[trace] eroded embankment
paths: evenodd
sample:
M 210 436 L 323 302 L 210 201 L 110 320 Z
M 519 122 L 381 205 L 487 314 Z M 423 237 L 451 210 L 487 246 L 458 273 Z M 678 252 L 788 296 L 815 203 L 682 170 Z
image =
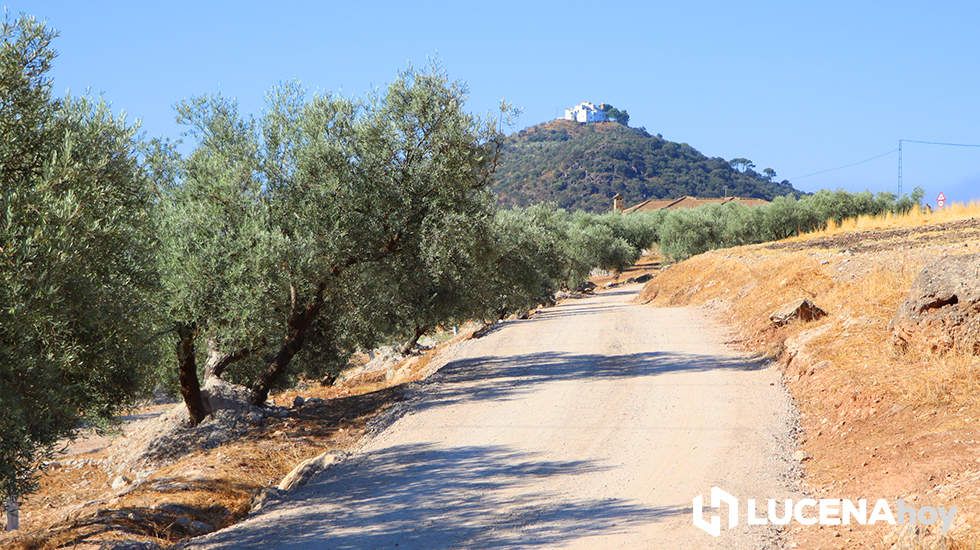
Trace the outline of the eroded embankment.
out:
M 802 414 L 807 488 L 816 496 L 904 499 L 914 503 L 959 507 L 953 529 L 943 540 L 931 529 L 921 529 L 918 535 L 903 535 L 903 542 L 972 547 L 980 537 L 980 366 L 969 349 L 937 350 L 897 346 L 891 323 L 923 267 L 946 258 L 975 254 L 980 250 L 980 220 L 899 230 L 857 232 L 826 238 L 751 246 L 710 252 L 669 267 L 648 283 L 639 299 L 659 305 L 705 305 L 738 330 L 741 346 L 779 358 L 787 383 Z M 794 535 L 802 547 L 877 545 L 898 541 L 896 532 L 860 527 L 799 528 Z M 776 326 L 768 318 L 781 304 L 806 298 L 829 313 L 821 319 Z

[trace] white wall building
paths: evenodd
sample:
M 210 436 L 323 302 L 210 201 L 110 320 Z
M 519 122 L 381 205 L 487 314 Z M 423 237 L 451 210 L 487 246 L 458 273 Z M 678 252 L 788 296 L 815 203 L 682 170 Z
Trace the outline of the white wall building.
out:
M 603 122 L 608 120 L 607 114 L 591 102 L 583 102 L 571 108 L 565 110 L 564 119 L 576 121 L 582 123 Z

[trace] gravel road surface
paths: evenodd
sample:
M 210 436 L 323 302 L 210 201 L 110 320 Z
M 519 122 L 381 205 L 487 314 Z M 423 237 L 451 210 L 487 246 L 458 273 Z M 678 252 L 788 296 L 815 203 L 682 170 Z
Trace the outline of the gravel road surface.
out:
M 225 548 L 477 548 L 490 547 L 669 548 L 754 548 L 779 546 L 780 534 L 770 528 L 740 525 L 715 539 L 692 526 L 691 499 L 717 485 L 742 498 L 793 496 L 797 466 L 792 460 L 794 411 L 774 369 L 725 345 L 727 334 L 696 308 L 655 308 L 632 303 L 640 287 L 633 285 L 566 301 L 527 320 L 506 322 L 485 337 L 469 341 L 451 350 L 443 368 L 419 387 L 382 431 L 368 438 L 358 451 L 319 474 L 310 483 L 239 524 L 191 542 L 190 547 Z

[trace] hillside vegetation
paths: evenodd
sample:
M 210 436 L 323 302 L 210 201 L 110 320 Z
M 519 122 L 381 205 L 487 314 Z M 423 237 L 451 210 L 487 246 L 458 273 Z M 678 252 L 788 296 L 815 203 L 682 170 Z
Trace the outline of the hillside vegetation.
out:
M 917 187 L 911 195 L 896 196 L 890 193 L 851 192 L 822 190 L 799 199 L 789 196 L 779 197 L 769 204 L 751 207 L 734 203 L 711 205 L 690 209 L 653 212 L 647 216 L 651 223 L 657 224 L 656 237 L 666 255 L 674 259 L 683 259 L 713 249 L 784 239 L 802 233 L 838 226 L 845 220 L 863 216 L 877 216 L 888 214 L 903 216 L 914 210 L 924 193 Z
M 688 144 L 669 141 L 640 128 L 631 128 L 615 122 L 584 124 L 563 120 L 556 120 L 525 129 L 505 138 L 494 186 L 500 205 L 509 206 L 549 202 L 564 208 L 601 212 L 611 209 L 611 196 L 621 192 L 627 205 L 651 198 L 669 198 L 687 195 L 704 197 L 737 196 L 771 199 L 788 194 L 800 194 L 786 181 L 777 182 L 771 168 L 758 173 L 749 159 L 725 159 L 706 156 Z

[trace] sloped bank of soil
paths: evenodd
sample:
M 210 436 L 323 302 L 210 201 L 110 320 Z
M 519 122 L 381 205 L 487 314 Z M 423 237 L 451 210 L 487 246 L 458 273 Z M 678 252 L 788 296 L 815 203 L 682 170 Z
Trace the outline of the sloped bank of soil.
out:
M 120 433 L 109 436 L 90 435 L 71 444 L 68 451 L 43 469 L 39 489 L 21 502 L 21 531 L 0 534 L 0 548 L 160 548 L 231 525 L 246 517 L 263 493 L 275 486 L 299 464 L 325 453 L 342 454 L 355 447 L 377 417 L 405 398 L 404 383 L 427 376 L 435 368 L 443 351 L 472 336 L 474 325 L 450 340 L 408 356 L 381 355 L 353 366 L 336 386 L 309 385 L 276 394 L 270 407 L 251 407 L 246 389 L 222 383 L 205 386 L 213 395 L 214 414 L 194 429 L 185 424 L 186 412 L 180 405 L 154 406 L 137 411 L 125 422 Z
M 79 455 L 49 466 L 42 477 L 40 490 L 26 498 L 22 507 L 23 531 L 0 539 L 0 547 L 47 548 L 61 547 L 102 548 L 122 543 L 143 543 L 145 548 L 164 547 L 184 539 L 225 527 L 245 516 L 251 508 L 254 497 L 265 488 L 274 485 L 299 462 L 328 450 L 341 452 L 355 444 L 368 421 L 400 398 L 398 387 L 335 399 L 308 399 L 299 407 L 275 409 L 254 419 L 230 419 L 225 411 L 209 421 L 195 434 L 185 427 L 170 430 L 167 414 L 145 422 L 157 425 L 157 437 L 126 442 L 119 437 L 106 449 Z M 190 437 L 192 448 L 178 452 L 180 432 Z
M 640 299 L 660 305 L 703 304 L 737 329 L 742 346 L 779 358 L 787 383 L 801 412 L 807 488 L 815 497 L 904 499 L 915 505 L 956 506 L 958 510 L 952 530 L 944 536 L 929 527 L 906 533 L 871 527 L 797 527 L 792 534 L 802 548 L 914 547 L 974 548 L 980 537 L 980 358 L 963 348 L 895 345 L 893 322 L 923 268 L 944 258 L 968 256 L 980 252 L 976 220 L 935 229 L 934 225 L 897 231 L 869 231 L 810 241 L 806 240 L 713 251 L 667 268 L 647 284 Z M 768 318 L 780 305 L 806 298 L 828 314 L 808 322 L 796 320 L 779 327 Z

